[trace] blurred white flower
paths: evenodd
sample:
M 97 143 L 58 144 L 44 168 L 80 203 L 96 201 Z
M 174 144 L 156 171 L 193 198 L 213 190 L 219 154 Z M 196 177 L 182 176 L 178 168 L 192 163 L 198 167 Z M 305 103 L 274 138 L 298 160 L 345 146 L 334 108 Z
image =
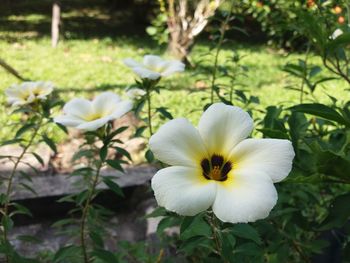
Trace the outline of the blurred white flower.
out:
M 53 90 L 54 85 L 50 82 L 39 81 L 37 82 L 24 82 L 18 85 L 13 85 L 6 89 L 5 92 L 8 102 L 13 106 L 17 106 L 29 104 L 37 100 L 44 100 Z
M 131 68 L 139 77 L 143 79 L 147 79 L 156 80 L 162 77 L 166 77 L 171 75 L 175 73 L 184 71 L 185 66 L 182 62 L 175 60 L 165 60 L 158 56 L 152 55 L 146 55 L 143 59 L 143 63 L 140 63 L 130 58 L 124 59 L 124 64 Z
M 122 101 L 119 96 L 111 92 L 105 92 L 100 94 L 91 101 L 85 99 L 77 98 L 73 99 L 67 103 L 65 105 L 63 108 L 64 114 L 55 118 L 54 121 L 68 127 L 75 127 L 75 128 L 87 131 L 93 131 L 103 126 L 110 121 L 116 119 L 120 117 L 132 109 L 132 101 Z
M 343 34 L 343 31 L 342 30 L 338 28 L 338 29 L 335 30 L 332 34 L 330 38 L 334 40 L 339 37 L 339 36 Z
M 127 90 L 126 94 L 131 100 L 135 100 L 139 99 L 145 95 L 147 93 L 143 90 L 138 88 L 132 88 Z
M 152 180 L 152 185 L 158 205 L 182 215 L 193 216 L 211 207 L 216 216 L 222 221 L 234 223 L 243 222 L 250 222 L 267 217 L 277 201 L 278 196 L 273 183 L 283 180 L 289 173 L 292 167 L 292 161 L 295 155 L 291 142 L 287 140 L 273 139 L 246 139 L 253 129 L 253 121 L 248 113 L 237 107 L 216 103 L 209 107 L 202 116 L 199 122 L 198 130 L 184 118 L 174 119 L 162 126 L 150 139 L 150 148 L 159 160 L 173 166 L 162 169 L 156 173 Z

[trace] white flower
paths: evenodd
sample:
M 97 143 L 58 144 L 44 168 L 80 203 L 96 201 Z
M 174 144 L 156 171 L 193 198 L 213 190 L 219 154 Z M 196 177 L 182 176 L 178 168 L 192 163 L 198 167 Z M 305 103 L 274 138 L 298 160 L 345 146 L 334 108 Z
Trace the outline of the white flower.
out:
M 175 73 L 184 71 L 185 66 L 182 62 L 174 60 L 163 60 L 161 57 L 153 55 L 145 55 L 142 64 L 130 58 L 124 59 L 124 64 L 131 68 L 140 78 L 145 79 L 157 80 L 161 77 L 165 77 Z
M 332 34 L 330 38 L 333 40 L 334 40 L 339 37 L 339 36 L 343 34 L 343 31 L 342 30 L 338 28 L 338 29 L 335 30 Z
M 8 103 L 9 103 L 13 106 L 17 106 L 29 104 L 37 100 L 44 100 L 53 90 L 53 84 L 50 82 L 37 81 L 39 82 L 24 82 L 19 85 L 13 85 L 4 91 L 7 96 Z
M 64 115 L 56 117 L 54 121 L 68 127 L 75 127 L 75 128 L 87 131 L 93 131 L 103 126 L 107 123 L 112 120 L 120 117 L 132 109 L 132 102 L 128 101 L 122 101 L 119 96 L 111 92 L 105 92 L 100 94 L 91 101 L 85 99 L 77 98 L 73 99 L 67 103 L 63 106 Z
M 145 95 L 147 93 L 143 90 L 138 88 L 131 88 L 133 89 L 128 89 L 126 93 L 126 94 L 131 100 L 135 100 L 139 99 Z
M 248 113 L 237 107 L 216 103 L 209 107 L 202 116 L 199 122 L 198 130 L 184 118 L 174 119 L 162 126 L 150 139 L 150 148 L 159 160 L 172 166 L 159 170 L 152 179 L 152 185 L 158 205 L 182 215 L 192 216 L 211 207 L 216 216 L 222 221 L 234 223 L 243 222 L 250 222 L 267 217 L 277 201 L 277 193 L 273 183 L 283 180 L 290 172 L 294 155 L 294 151 L 290 141 L 277 139 L 246 139 L 253 129 L 253 121 Z

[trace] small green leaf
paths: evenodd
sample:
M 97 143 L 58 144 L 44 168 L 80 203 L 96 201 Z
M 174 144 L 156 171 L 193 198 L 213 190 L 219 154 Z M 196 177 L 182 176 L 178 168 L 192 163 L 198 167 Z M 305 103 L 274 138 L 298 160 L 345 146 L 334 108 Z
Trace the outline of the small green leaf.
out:
M 92 255 L 96 257 L 106 263 L 118 263 L 119 261 L 118 259 L 113 253 L 103 249 L 96 249 L 92 251 Z
M 31 123 L 27 124 L 23 126 L 17 131 L 15 137 L 17 138 L 22 136 L 20 135 L 24 135 L 23 134 L 31 129 L 32 129 L 37 125 L 34 123 Z
M 32 152 L 32 154 L 43 167 L 44 165 L 45 164 L 43 159 L 37 154 L 34 152 Z
M 301 112 L 313 115 L 327 120 L 334 121 L 334 122 L 348 126 L 350 126 L 350 123 L 345 120 L 342 115 L 335 110 L 334 109 L 322 104 L 317 103 L 314 103 L 310 104 L 300 104 L 289 108 L 293 111 L 297 112 Z
M 104 176 L 103 181 L 113 192 L 122 197 L 124 197 L 123 191 L 122 190 L 119 185 L 114 182 L 110 178 L 106 177 L 105 178 Z
M 48 145 L 55 154 L 57 153 L 57 149 L 55 144 L 53 140 L 46 135 L 44 135 L 46 134 L 42 135 L 42 138 L 44 142 Z
M 168 119 L 173 119 L 173 117 L 169 111 L 168 112 L 167 108 L 163 107 L 160 107 L 155 110 L 158 112 L 164 117 Z
M 99 154 L 100 156 L 101 161 L 104 161 L 106 159 L 108 151 L 108 149 L 107 145 L 104 145 L 100 150 Z
M 257 231 L 251 226 L 248 224 L 236 224 L 230 229 L 232 233 L 236 236 L 254 241 L 256 244 L 261 245 L 262 243 L 262 242 Z
M 113 168 L 124 173 L 124 171 L 121 165 L 121 164 L 120 160 L 116 160 L 108 159 L 110 160 L 106 160 L 106 163 Z
M 148 149 L 145 154 L 145 157 L 148 163 L 152 163 L 154 161 L 154 157 L 153 152 L 149 149 Z
M 70 246 L 63 247 L 58 250 L 55 255 L 53 260 L 54 262 L 55 263 L 63 263 L 70 262 L 71 259 L 77 259 L 81 254 L 81 248 L 77 246 L 73 245 L 70 245 Z

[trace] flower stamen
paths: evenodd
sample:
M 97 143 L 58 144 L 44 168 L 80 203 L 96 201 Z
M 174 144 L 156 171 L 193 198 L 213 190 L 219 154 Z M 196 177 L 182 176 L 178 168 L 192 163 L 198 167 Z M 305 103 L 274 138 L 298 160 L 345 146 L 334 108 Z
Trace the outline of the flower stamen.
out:
M 224 162 L 224 158 L 222 156 L 215 154 L 214 153 L 210 159 L 210 161 L 206 158 L 201 161 L 202 174 L 207 180 L 224 181 L 227 179 L 227 174 L 231 171 L 232 167 L 232 165 L 230 161 Z

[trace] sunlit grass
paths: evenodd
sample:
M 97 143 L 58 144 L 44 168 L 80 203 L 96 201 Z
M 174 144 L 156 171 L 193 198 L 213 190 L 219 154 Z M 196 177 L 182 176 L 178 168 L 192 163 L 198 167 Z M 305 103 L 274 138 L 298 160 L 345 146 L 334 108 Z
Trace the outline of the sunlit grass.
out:
M 80 40 L 65 40 L 60 43 L 57 48 L 51 48 L 50 39 L 46 38 L 16 42 L 0 42 L 0 51 L 2 58 L 14 67 L 26 78 L 33 80 L 49 80 L 55 83 L 63 99 L 67 100 L 73 97 L 92 97 L 94 93 L 104 90 L 112 90 L 122 95 L 127 86 L 133 84 L 135 76 L 122 62 L 123 58 L 132 57 L 140 60 L 143 55 L 149 53 L 162 54 L 164 49 L 158 47 L 144 38 L 137 37 L 131 38 L 121 37 L 114 39 L 109 38 Z M 303 58 L 304 54 L 293 54 L 287 55 L 262 46 L 249 46 L 241 44 L 232 44 L 221 51 L 220 57 L 221 65 L 230 55 L 233 48 L 243 57 L 241 63 L 248 67 L 247 76 L 238 81 L 244 86 L 239 88 L 249 91 L 251 95 L 258 96 L 260 100 L 260 105 L 255 107 L 262 109 L 269 105 L 290 105 L 299 101 L 299 93 L 285 87 L 294 83 L 298 85 L 298 80 L 293 79 L 281 70 L 282 66 L 289 61 L 295 61 L 299 58 Z M 168 107 L 174 117 L 186 116 L 196 123 L 200 115 L 200 111 L 207 101 L 203 98 L 208 96 L 209 90 L 201 89 L 196 87 L 196 82 L 200 77 L 196 74 L 196 69 L 187 69 L 185 73 L 166 80 L 162 83 L 165 88 L 153 97 L 156 105 Z M 326 92 L 341 100 L 349 100 L 350 96 L 345 83 L 341 81 L 331 81 L 316 90 L 315 96 L 317 100 L 328 103 Z M 5 106 L 5 98 L 2 92 L 0 98 L 1 105 L 0 120 L 4 125 L 0 132 L 0 138 L 9 137 L 11 133 L 9 113 L 10 109 Z M 0 91 L 19 81 L 0 68 Z M 193 61 L 198 61 L 201 55 L 209 51 L 207 43 L 199 43 L 192 52 Z M 311 58 L 312 63 L 321 63 L 315 58 Z M 310 96 L 306 96 L 306 100 L 315 100 Z M 210 66 L 211 60 L 203 64 Z M 157 127 L 160 122 L 155 118 Z M 324 72 L 325 77 L 331 73 Z

